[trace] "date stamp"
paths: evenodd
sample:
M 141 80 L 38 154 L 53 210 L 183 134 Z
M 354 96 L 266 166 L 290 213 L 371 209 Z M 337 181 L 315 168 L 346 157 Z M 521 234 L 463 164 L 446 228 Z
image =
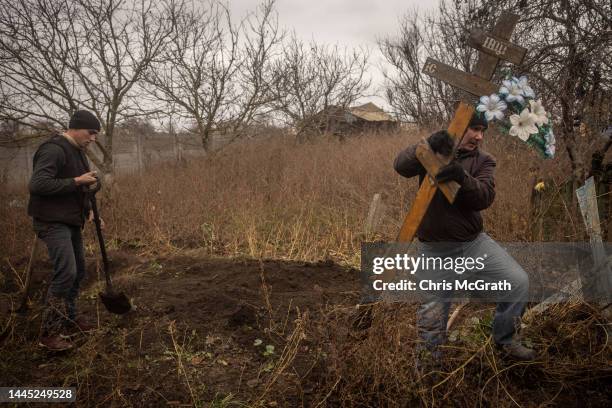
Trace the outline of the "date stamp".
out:
M 14 403 L 23 402 L 76 402 L 76 387 L 71 387 L 67 388 L 63 387 L 0 387 L 0 403 L 5 402 L 10 402 Z

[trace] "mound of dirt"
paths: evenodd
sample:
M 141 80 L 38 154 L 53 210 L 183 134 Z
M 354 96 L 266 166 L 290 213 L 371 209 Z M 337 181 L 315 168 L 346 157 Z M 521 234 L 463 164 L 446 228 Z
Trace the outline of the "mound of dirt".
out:
M 122 316 L 109 315 L 96 297 L 101 288 L 101 273 L 95 260 L 89 260 L 89 271 L 79 303 L 82 312 L 98 322 L 100 329 L 92 335 L 75 337 L 76 350 L 60 354 L 46 352 L 36 347 L 40 305 L 52 265 L 43 261 L 35 265 L 33 292 L 35 301 L 31 312 L 25 316 L 14 316 L 9 336 L 3 347 L 2 370 L 5 384 L 20 385 L 62 385 L 79 387 L 79 401 L 92 405 L 110 398 L 138 406 L 155 406 L 172 402 L 190 404 L 200 401 L 253 401 L 259 397 L 283 405 L 296 403 L 305 398 L 294 387 L 313 367 L 307 352 L 291 362 L 296 366 L 274 382 L 275 390 L 287 390 L 284 394 L 275 393 L 270 397 L 270 377 L 274 375 L 295 327 L 295 320 L 307 315 L 315 316 L 329 304 L 354 304 L 358 298 L 358 272 L 329 262 L 317 263 L 291 262 L 273 260 L 217 259 L 188 256 L 161 257 L 153 259 L 144 259 L 126 252 L 111 252 L 113 280 L 117 290 L 125 292 L 132 302 L 134 311 Z M 14 284 L 3 287 L 2 314 L 7 317 L 11 301 L 15 301 Z M 301 351 L 308 350 L 305 339 L 300 339 Z

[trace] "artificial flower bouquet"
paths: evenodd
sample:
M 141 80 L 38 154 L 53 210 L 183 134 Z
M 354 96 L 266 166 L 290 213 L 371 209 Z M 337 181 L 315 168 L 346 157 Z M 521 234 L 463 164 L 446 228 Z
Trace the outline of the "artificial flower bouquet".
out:
M 534 91 L 529 85 L 525 75 L 518 78 L 508 75 L 497 93 L 489 96 L 482 96 L 476 109 L 479 114 L 483 114 L 488 122 L 497 121 L 502 132 L 518 138 L 535 148 L 546 158 L 552 158 L 555 153 L 555 139 L 550 116 L 545 110 L 540 100 L 536 100 Z

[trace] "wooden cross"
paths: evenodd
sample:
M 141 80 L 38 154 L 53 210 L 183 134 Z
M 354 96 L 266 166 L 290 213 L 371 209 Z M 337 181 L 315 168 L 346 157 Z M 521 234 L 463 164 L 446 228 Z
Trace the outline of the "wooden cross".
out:
M 479 58 L 471 74 L 467 73 L 428 57 L 422 71 L 431 76 L 478 97 L 495 93 L 499 87 L 490 82 L 500 59 L 517 64 L 521 63 L 526 53 L 527 49 L 508 42 L 515 26 L 519 19 L 518 15 L 504 13 L 499 19 L 491 33 L 485 33 L 480 30 L 472 30 L 468 39 L 470 46 L 479 50 Z M 432 151 L 427 141 L 422 141 L 417 147 L 416 156 L 426 170 L 428 175 L 422 182 L 411 208 L 406 217 L 399 233 L 397 241 L 402 242 L 411 242 L 438 188 L 440 189 L 450 203 L 453 203 L 460 186 L 454 181 L 435 183 L 435 176 L 441 168 L 450 162 L 451 158 L 442 159 Z M 474 112 L 474 107 L 465 101 L 461 101 L 447 130 L 456 144 L 461 139 L 466 130 Z

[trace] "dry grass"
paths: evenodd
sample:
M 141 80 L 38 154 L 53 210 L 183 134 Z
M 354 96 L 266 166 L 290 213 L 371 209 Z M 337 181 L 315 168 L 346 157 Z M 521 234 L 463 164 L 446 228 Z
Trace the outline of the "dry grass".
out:
M 398 151 L 425 134 L 369 135 L 340 142 L 331 138 L 299 145 L 288 138 L 238 144 L 204 159 L 195 159 L 182 166 L 166 165 L 151 167 L 143 176 L 121 175 L 100 194 L 102 213 L 107 225 L 106 234 L 110 248 L 134 249 L 142 256 L 178 253 L 196 247 L 199 254 L 312 261 L 326 259 L 358 266 L 364 223 L 372 195 L 380 192 L 387 211 L 373 239 L 393 240 L 417 188 L 416 180 L 404 180 L 393 171 L 392 162 Z M 263 406 L 298 357 L 308 360 L 309 371 L 300 381 L 318 385 L 309 395 L 316 406 L 482 406 L 551 405 L 580 399 L 576 395 L 592 390 L 599 399 L 609 370 L 610 344 L 602 327 L 601 316 L 584 305 L 569 305 L 550 311 L 526 331 L 527 336 L 544 352 L 545 359 L 536 363 L 507 364 L 499 360 L 490 337 L 490 308 L 474 312 L 479 322 L 467 325 L 447 351 L 448 357 L 436 371 L 421 378 L 414 373 L 414 305 L 383 305 L 376 309 L 373 328 L 359 335 L 350 329 L 353 308 L 346 304 L 323 305 L 316 316 L 305 314 L 287 325 L 288 318 L 273 319 L 266 282 L 262 274 L 262 295 L 268 311 L 270 333 L 282 327 L 282 338 L 286 340 L 278 361 L 258 393 L 249 398 L 253 405 Z M 529 200 L 536 177 L 549 177 L 560 186 L 567 177 L 569 167 L 563 159 L 545 162 L 524 146 L 501 136 L 490 135 L 484 148 L 498 159 L 496 203 L 484 213 L 486 229 L 495 239 L 506 241 L 527 241 L 533 239 L 535 222 L 530 215 Z M 74 378 L 67 380 L 78 384 L 88 401 L 114 405 L 129 404 L 120 391 L 132 387 L 124 365 L 126 336 L 137 336 L 140 327 L 112 338 L 101 335 L 91 339 L 68 364 L 74 364 Z M 32 236 L 30 222 L 23 209 L 8 203 L 27 199 L 26 189 L 4 189 L 0 193 L 0 252 L 3 268 L 16 276 L 29 255 Z M 172 346 L 169 350 L 179 382 L 183 382 L 194 406 L 201 402 L 195 387 L 198 373 L 184 368 L 190 345 L 180 340 L 180 329 L 174 325 L 168 326 Z M 555 216 L 555 226 L 549 240 L 581 240 L 585 235 L 571 202 L 562 202 L 563 211 Z M 316 353 L 300 357 L 298 350 L 304 342 Z M 222 401 L 209 406 L 228 406 Z M 2 276 L 6 280 L 19 281 L 14 277 Z M 94 369 L 94 362 L 106 370 Z M 3 326 L 14 326 L 9 319 Z
M 567 304 L 543 314 L 537 323 L 524 330 L 523 338 L 534 344 L 541 354 L 536 361 L 520 362 L 500 358 L 491 336 L 492 309 L 472 304 L 471 319 L 463 323 L 453 340 L 443 347 L 444 358 L 437 363 L 430 363 L 423 376 L 414 369 L 416 333 L 414 305 L 382 305 L 375 310 L 372 327 L 358 338 L 350 329 L 350 312 L 347 308 L 329 310 L 325 317 L 309 326 L 309 334 L 320 340 L 330 357 L 324 362 L 328 365 L 319 400 L 325 400 L 328 406 L 358 407 L 367 406 L 403 407 L 410 406 L 439 407 L 453 406 L 460 407 L 573 406 L 579 401 L 592 407 L 609 406 L 609 397 L 606 393 L 606 384 L 611 377 L 610 366 L 612 347 L 603 325 L 605 320 L 598 312 L 583 304 Z
M 110 246 L 133 247 L 146 251 L 170 251 L 196 247 L 204 248 L 211 254 L 306 260 L 329 258 L 356 264 L 366 215 L 373 195 L 380 192 L 387 210 L 375 238 L 389 240 L 394 238 L 416 190 L 416 179 L 406 180 L 395 173 L 391 165 L 398 151 L 425 134 L 362 136 L 343 142 L 327 138 L 314 143 L 298 144 L 288 138 L 238 144 L 204 159 L 196 159 L 183 166 L 167 165 L 153 166 L 141 176 L 121 175 L 100 196 L 102 212 L 108 227 L 106 232 Z M 545 162 L 523 146 L 502 136 L 490 135 L 485 147 L 498 159 L 496 202 L 485 214 L 486 228 L 494 238 L 505 241 L 530 240 L 528 203 L 534 177 L 555 176 L 560 182 L 565 178 L 567 166 L 563 161 Z M 25 188 L 5 189 L 0 194 L 0 255 L 13 259 L 26 257 L 31 243 L 30 222 L 23 208 L 11 208 L 8 203 L 13 200 L 28 201 Z M 563 240 L 582 234 L 570 210 L 559 221 L 555 239 Z

